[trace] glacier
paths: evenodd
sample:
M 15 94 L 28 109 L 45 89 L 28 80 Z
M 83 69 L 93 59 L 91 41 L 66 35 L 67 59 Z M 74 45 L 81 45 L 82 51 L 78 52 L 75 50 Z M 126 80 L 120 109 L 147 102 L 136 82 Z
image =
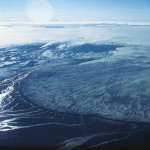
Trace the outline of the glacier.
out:
M 75 147 L 92 147 L 108 145 L 115 142 L 120 143 L 121 142 L 126 145 L 135 143 L 129 142 L 138 139 L 137 132 L 142 137 L 148 136 L 150 117 L 150 50 L 150 46 L 149 42 L 150 36 L 150 26 L 138 25 L 94 24 L 83 24 L 77 25 L 73 24 L 47 25 L 23 25 L 13 24 L 10 26 L 0 26 L 3 31 L 0 35 L 1 40 L 0 43 L 0 135 L 1 139 L 0 146 L 19 146 L 28 144 L 32 146 L 41 146 L 45 145 L 49 147 L 56 146 L 61 149 L 66 148 L 71 149 Z M 3 136 L 6 132 L 8 136 Z M 31 136 L 32 140 L 28 141 Z M 127 144 L 124 140 L 127 140 Z

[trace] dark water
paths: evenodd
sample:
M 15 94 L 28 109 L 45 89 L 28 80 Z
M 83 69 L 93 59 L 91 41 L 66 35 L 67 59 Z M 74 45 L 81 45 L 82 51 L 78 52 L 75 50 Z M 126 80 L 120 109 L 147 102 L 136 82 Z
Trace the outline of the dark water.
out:
M 66 42 L 54 42 L 50 44 L 42 43 L 29 44 L 17 46 L 13 46 L 0 49 L 1 60 L 0 69 L 0 141 L 0 147 L 6 148 L 21 147 L 26 148 L 30 147 L 41 148 L 70 149 L 88 149 L 99 148 L 103 149 L 114 148 L 149 148 L 150 130 L 149 122 L 150 106 L 149 100 L 150 96 L 149 80 L 150 68 L 150 55 L 149 46 L 139 45 L 129 45 L 112 42 L 108 43 L 73 43 L 68 41 Z M 120 56 L 116 54 L 121 53 Z

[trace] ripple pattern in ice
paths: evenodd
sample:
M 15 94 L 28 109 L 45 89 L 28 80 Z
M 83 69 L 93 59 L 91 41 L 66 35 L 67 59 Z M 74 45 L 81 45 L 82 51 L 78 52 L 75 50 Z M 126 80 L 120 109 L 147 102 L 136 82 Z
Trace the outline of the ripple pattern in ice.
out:
M 27 97 L 34 103 L 45 108 L 50 109 L 56 110 L 60 112 L 65 112 L 81 114 L 94 114 L 109 118 L 125 120 L 142 121 L 149 122 L 150 106 L 149 97 L 150 89 L 149 85 L 150 85 L 149 77 L 150 71 L 148 63 L 150 58 L 148 56 L 149 52 L 147 47 L 141 52 L 136 52 L 137 48 L 139 49 L 144 47 L 137 46 L 133 47 L 129 46 L 125 49 L 129 49 L 131 52 L 131 54 L 110 57 L 104 61 L 99 58 L 98 57 L 99 63 L 92 63 L 92 60 L 87 63 L 71 63 L 67 65 L 62 65 L 49 68 L 43 68 L 32 74 L 32 76 L 23 82 L 22 88 L 23 94 Z M 81 45 L 83 46 L 73 48 L 72 51 L 75 50 L 86 53 L 84 49 L 88 45 Z M 105 49 L 105 46 L 100 45 L 99 48 L 92 46 L 88 51 L 92 48 L 92 47 L 96 49 L 96 52 L 101 53 L 100 48 Z M 108 44 L 106 48 L 109 48 Z

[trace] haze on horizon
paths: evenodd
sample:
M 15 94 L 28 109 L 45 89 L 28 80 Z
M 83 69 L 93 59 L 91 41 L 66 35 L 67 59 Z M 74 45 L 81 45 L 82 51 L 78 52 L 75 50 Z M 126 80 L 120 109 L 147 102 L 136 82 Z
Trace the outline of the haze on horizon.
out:
M 1 22 L 6 21 L 11 21 L 15 20 L 20 21 L 34 21 L 32 22 L 43 21 L 80 21 L 89 20 L 87 21 L 116 22 L 150 22 L 150 1 L 148 0 L 124 0 L 126 1 L 120 0 L 1 0 L 0 3 L 0 20 Z

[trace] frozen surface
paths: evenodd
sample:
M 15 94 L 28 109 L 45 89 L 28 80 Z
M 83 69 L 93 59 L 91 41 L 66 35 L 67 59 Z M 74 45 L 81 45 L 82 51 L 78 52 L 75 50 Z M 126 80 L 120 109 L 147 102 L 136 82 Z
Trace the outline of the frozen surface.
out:
M 48 52 L 45 58 L 56 59 L 62 59 L 62 62 L 67 62 L 67 65 L 59 65 L 51 67 L 45 67 L 35 72 L 28 78 L 23 82 L 22 87 L 23 94 L 27 97 L 34 103 L 44 107 L 48 109 L 56 110 L 60 112 L 65 112 L 81 114 L 94 114 L 102 116 L 108 118 L 137 121 L 142 121 L 149 122 L 149 111 L 150 104 L 149 100 L 150 94 L 150 84 L 149 77 L 150 71 L 149 66 L 150 54 L 149 47 L 143 46 L 124 45 L 110 44 L 103 44 L 97 45 L 88 43 L 88 44 L 77 45 L 72 47 L 66 45 L 66 46 L 63 50 L 57 49 L 57 47 L 54 48 L 54 44 L 48 49 L 52 49 L 50 56 Z M 118 55 L 114 51 L 124 51 L 124 48 L 131 52 L 126 54 Z M 140 52 L 142 48 L 143 52 Z M 48 51 L 47 49 L 44 53 Z

